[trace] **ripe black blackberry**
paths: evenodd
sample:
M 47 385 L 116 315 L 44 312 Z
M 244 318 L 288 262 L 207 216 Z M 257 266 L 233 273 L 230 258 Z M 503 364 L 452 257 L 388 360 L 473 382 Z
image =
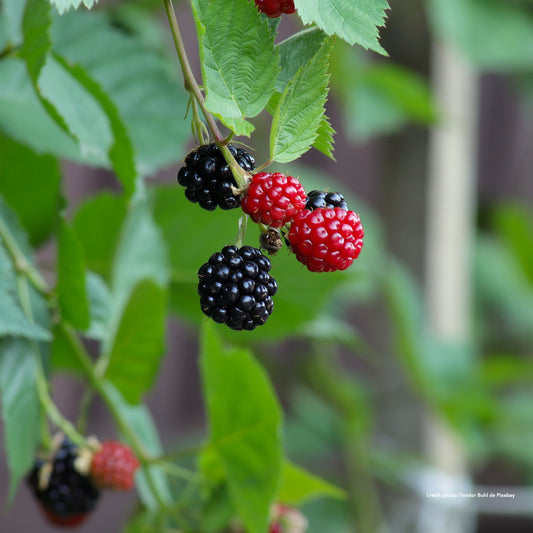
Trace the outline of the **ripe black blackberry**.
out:
M 272 297 L 277 291 L 277 283 L 269 273 L 271 266 L 270 260 L 257 249 L 250 246 L 237 247 L 232 245 L 224 247 L 221 252 L 215 253 L 209 258 L 208 262 L 201 266 L 198 272 L 199 281 L 198 290 L 200 297 L 200 303 L 203 313 L 218 323 L 224 323 L 233 330 L 253 330 L 256 326 L 264 324 L 272 312 L 274 303 Z
M 180 169 L 177 176 L 179 184 L 186 187 L 185 194 L 190 201 L 209 211 L 215 210 L 217 206 L 225 210 L 236 208 L 240 206 L 241 200 L 233 192 L 232 187 L 238 187 L 230 168 L 224 158 L 221 149 L 214 143 L 206 145 L 201 145 L 189 153 L 185 159 L 185 166 Z M 234 147 L 230 144 L 228 148 L 237 162 L 247 173 L 255 169 L 255 159 L 243 149 Z
M 78 472 L 75 467 L 75 462 L 77 458 L 77 448 L 66 436 L 53 457 L 49 461 L 37 458 L 27 480 L 41 506 L 44 513 L 49 520 L 58 525 L 71 526 L 79 524 L 95 507 L 101 493 L 93 484 L 89 477 Z
M 348 207 L 343 195 L 337 192 L 330 192 L 314 190 L 307 194 L 307 199 L 305 209 L 312 211 L 319 208 L 327 208 L 331 209 L 338 207 L 344 210 L 348 210 Z

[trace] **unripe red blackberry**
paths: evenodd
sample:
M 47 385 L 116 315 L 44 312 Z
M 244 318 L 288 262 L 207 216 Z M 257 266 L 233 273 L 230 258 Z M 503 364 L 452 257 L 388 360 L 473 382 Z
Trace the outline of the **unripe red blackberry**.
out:
M 230 168 L 224 158 L 221 149 L 214 143 L 206 145 L 201 145 L 189 153 L 185 159 L 185 166 L 179 169 L 177 177 L 178 183 L 186 188 L 185 195 L 193 203 L 198 203 L 204 210 L 213 211 L 218 207 L 227 210 L 240 207 L 240 198 L 234 194 L 233 187 L 238 187 Z M 251 172 L 255 167 L 255 159 L 243 149 L 234 147 L 230 144 L 228 148 L 239 165 L 247 172 Z
M 295 214 L 305 207 L 306 195 L 304 188 L 296 178 L 279 173 L 260 172 L 254 175 L 242 199 L 241 206 L 244 212 L 250 216 L 254 222 L 264 224 L 275 228 L 279 228 L 291 221 Z
M 348 211 L 348 207 L 343 195 L 337 192 L 329 192 L 317 190 L 313 190 L 308 193 L 305 208 L 311 211 L 320 208 L 327 208 L 331 209 L 337 207 Z
M 283 13 L 288 14 L 292 14 L 296 12 L 294 4 L 294 0 L 255 0 L 256 5 L 260 11 L 264 13 L 271 18 L 275 18 L 281 16 Z
M 72 527 L 81 523 L 96 506 L 100 493 L 88 476 L 81 474 L 74 465 L 77 458 L 77 448 L 68 438 L 64 438 L 59 448 L 50 460 L 37 459 L 27 479 L 28 483 L 41 506 L 44 513 L 48 520 L 57 525 Z
M 358 215 L 352 211 L 347 211 L 339 207 L 333 209 L 321 208 L 311 211 L 306 209 L 297 214 L 294 218 L 288 234 L 288 238 L 292 250 L 296 255 L 298 260 L 314 272 L 328 272 L 347 269 L 359 255 L 363 245 L 364 230 Z
M 274 304 L 272 298 L 277 291 L 277 283 L 269 273 L 271 266 L 270 260 L 262 254 L 260 250 L 249 246 L 238 247 L 231 245 L 223 248 L 221 252 L 215 253 L 210 257 L 208 262 L 201 266 L 198 272 L 199 281 L 198 290 L 202 312 L 216 322 L 225 324 L 233 330 L 252 330 L 257 326 L 265 323 L 272 312 Z

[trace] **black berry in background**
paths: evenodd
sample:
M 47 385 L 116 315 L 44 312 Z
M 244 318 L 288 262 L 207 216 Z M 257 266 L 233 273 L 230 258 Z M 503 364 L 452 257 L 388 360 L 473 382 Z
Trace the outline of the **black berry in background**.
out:
M 204 210 L 213 211 L 218 207 L 227 210 L 240 207 L 240 198 L 234 195 L 232 188 L 237 186 L 230 169 L 226 162 L 220 149 L 215 143 L 201 145 L 189 153 L 185 159 L 185 166 L 180 169 L 177 176 L 179 184 L 185 187 L 185 195 L 192 203 L 198 203 Z M 234 147 L 230 144 L 228 148 L 237 162 L 247 173 L 255 170 L 255 159 L 243 149 Z
M 198 290 L 200 297 L 200 303 L 203 313 L 218 323 L 223 323 L 235 330 L 253 330 L 256 326 L 265 324 L 273 309 L 273 302 L 272 297 L 277 291 L 277 283 L 269 273 L 271 266 L 270 260 L 257 249 L 250 246 L 226 246 L 219 252 L 213 254 L 207 263 L 201 266 L 198 272 L 199 281 Z
M 312 211 L 319 208 L 326 208 L 331 209 L 338 207 L 344 210 L 348 210 L 347 204 L 342 194 L 335 192 L 330 192 L 315 190 L 308 193 L 305 209 Z
M 38 458 L 27 478 L 28 483 L 37 499 L 48 517 L 58 524 L 68 524 L 67 520 L 86 515 L 94 509 L 100 496 L 99 492 L 88 476 L 83 475 L 76 470 L 74 464 L 77 457 L 76 446 L 66 437 L 50 462 Z

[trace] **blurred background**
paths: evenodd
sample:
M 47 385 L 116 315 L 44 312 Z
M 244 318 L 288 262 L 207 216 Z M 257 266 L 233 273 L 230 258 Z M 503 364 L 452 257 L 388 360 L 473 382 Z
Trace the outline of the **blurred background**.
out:
M 300 178 L 305 187 L 341 191 L 362 220 L 367 234 L 362 255 L 348 274 L 326 279 L 303 271 L 282 251 L 273 261 L 278 283 L 293 287 L 272 318 L 272 324 L 251 340 L 227 333 L 231 342 L 253 344 L 254 351 L 272 376 L 285 409 L 285 446 L 290 459 L 348 490 L 348 500 L 318 499 L 302 508 L 309 521 L 309 533 L 467 533 L 532 532 L 533 528 L 533 2 L 526 0 L 391 0 L 386 25 L 380 33 L 388 58 L 337 42 L 333 53 L 328 114 L 335 129 L 335 162 L 312 150 L 295 164 L 275 167 Z M 201 318 L 191 302 L 195 292 L 176 281 L 171 298 L 173 313 L 168 323 L 167 357 L 148 401 L 167 447 L 200 443 L 206 432 L 197 365 L 197 326 Z M 167 110 L 174 138 L 150 141 L 171 154 L 162 156 L 148 183 L 158 185 L 154 215 L 177 257 L 195 236 L 183 234 L 183 220 L 207 221 L 185 202 L 174 178 L 192 142 L 185 114 L 186 97 L 180 94 L 177 109 Z M 112 18 L 114 30 L 140 41 L 164 62 L 177 87 L 182 83 L 160 1 L 99 1 L 98 8 Z M 104 190 L 119 190 L 110 172 L 64 161 L 65 190 L 75 227 L 83 234 L 82 206 L 88 214 L 87 199 Z M 12 507 L 0 511 L 0 532 L 54 531 L 42 521 L 26 487 L 21 485 Z M 97 511 L 79 532 L 119 533 L 136 504 L 134 495 L 114 495 L 103 500 Z M 65 415 L 75 417 L 83 386 L 68 375 L 54 377 L 54 396 Z M 256 132 L 243 142 L 250 146 L 259 164 L 268 159 L 269 115 L 255 119 Z M 195 32 L 188 1 L 174 4 L 198 78 Z M 94 434 L 114 436 L 114 427 L 103 406 L 94 403 L 89 427 Z M 280 40 L 301 29 L 296 15 L 281 20 Z M 236 215 L 228 213 L 220 225 L 205 231 L 236 233 Z M 0 461 L 0 494 L 7 493 L 7 468 Z M 42 248 L 39 259 L 44 266 L 53 254 L 51 245 Z M 220 237 L 205 233 L 205 241 L 218 249 Z M 178 219 L 169 224 L 169 203 Z

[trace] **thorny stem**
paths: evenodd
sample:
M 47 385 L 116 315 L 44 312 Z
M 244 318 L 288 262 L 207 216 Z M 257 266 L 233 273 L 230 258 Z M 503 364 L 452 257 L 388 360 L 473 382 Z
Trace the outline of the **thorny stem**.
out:
M 184 85 L 186 90 L 193 95 L 198 104 L 215 139 L 217 144 L 221 150 L 225 159 L 228 164 L 237 183 L 239 188 L 244 189 L 247 187 L 249 180 L 247 173 L 238 165 L 235 159 L 229 150 L 227 144 L 234 134 L 230 134 L 226 140 L 220 132 L 212 114 L 206 108 L 204 98 L 195 78 L 190 66 L 174 9 L 172 0 L 163 0 L 174 42 L 184 79 Z

